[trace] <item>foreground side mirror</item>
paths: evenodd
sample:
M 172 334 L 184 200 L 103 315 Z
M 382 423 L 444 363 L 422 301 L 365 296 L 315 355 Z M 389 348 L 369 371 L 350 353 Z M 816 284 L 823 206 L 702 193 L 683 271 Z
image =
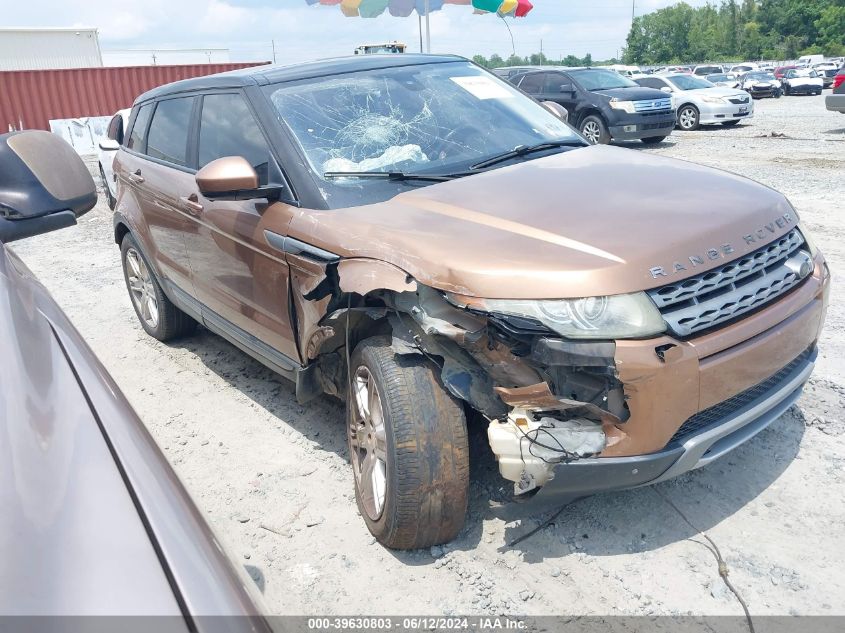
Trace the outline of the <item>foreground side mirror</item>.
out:
M 94 181 L 83 161 L 67 142 L 57 135 L 44 131 L 31 130 L 0 135 L 0 242 L 8 242 L 74 225 L 77 218 L 96 206 L 97 196 Z
M 247 160 L 240 156 L 230 156 L 217 159 L 207 164 L 198 171 L 195 177 L 197 185 L 202 195 L 211 200 L 248 200 L 260 198 L 277 198 L 279 191 L 276 187 L 260 187 L 257 172 Z
M 568 110 L 564 107 L 556 102 L 550 101 L 543 101 L 542 104 L 545 108 L 558 118 L 565 122 L 568 121 Z
M 99 148 L 104 151 L 116 151 L 119 149 L 120 145 L 116 140 L 108 139 L 102 139 L 99 143 Z

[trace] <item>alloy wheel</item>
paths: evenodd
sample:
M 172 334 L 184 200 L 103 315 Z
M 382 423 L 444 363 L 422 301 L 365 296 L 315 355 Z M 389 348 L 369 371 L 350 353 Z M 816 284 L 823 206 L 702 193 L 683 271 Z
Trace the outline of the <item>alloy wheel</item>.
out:
M 695 126 L 696 122 L 696 115 L 695 111 L 691 108 L 684 108 L 679 115 L 679 123 L 683 129 L 689 129 Z
M 155 329 L 159 321 L 159 312 L 157 298 L 151 274 L 143 259 L 134 248 L 129 248 L 126 252 L 127 277 L 131 298 L 141 318 L 150 328 Z
M 598 144 L 601 132 L 598 124 L 594 121 L 590 120 L 585 123 L 582 128 L 582 135 L 592 144 Z
M 354 400 L 349 431 L 350 450 L 352 465 L 363 507 L 371 520 L 378 520 L 383 512 L 387 485 L 387 457 L 384 412 L 377 385 L 369 369 L 365 366 L 359 366 L 355 372 L 352 388 Z

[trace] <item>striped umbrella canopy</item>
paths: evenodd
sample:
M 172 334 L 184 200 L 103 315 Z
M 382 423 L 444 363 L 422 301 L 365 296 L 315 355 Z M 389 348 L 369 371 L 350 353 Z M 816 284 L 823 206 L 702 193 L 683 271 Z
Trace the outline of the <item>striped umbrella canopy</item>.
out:
M 344 15 L 351 17 L 375 18 L 388 11 L 390 15 L 397 17 L 408 17 L 415 11 L 421 16 L 426 16 L 430 13 L 441 9 L 445 5 L 465 5 L 474 7 L 475 13 L 496 13 L 502 17 L 524 17 L 534 8 L 530 0 L 305 0 L 310 5 L 339 5 Z

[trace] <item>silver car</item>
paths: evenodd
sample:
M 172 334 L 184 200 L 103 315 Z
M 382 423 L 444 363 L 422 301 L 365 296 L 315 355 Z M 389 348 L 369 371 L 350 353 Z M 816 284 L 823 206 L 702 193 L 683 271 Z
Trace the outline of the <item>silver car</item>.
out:
M 750 94 L 740 89 L 719 87 L 704 79 L 692 75 L 678 73 L 641 78 L 636 80 L 641 86 L 659 89 L 671 94 L 673 104 L 677 112 L 677 126 L 683 130 L 697 130 L 701 125 L 718 124 L 729 126 L 735 125 L 744 119 L 750 119 L 753 115 L 754 105 Z

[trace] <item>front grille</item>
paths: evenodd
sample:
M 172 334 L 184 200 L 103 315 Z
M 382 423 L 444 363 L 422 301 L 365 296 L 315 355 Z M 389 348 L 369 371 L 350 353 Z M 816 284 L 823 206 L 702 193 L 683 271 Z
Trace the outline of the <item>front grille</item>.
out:
M 812 350 L 808 349 L 779 371 L 767 379 L 748 389 L 689 418 L 678 430 L 670 441 L 669 445 L 682 443 L 685 439 L 709 427 L 719 425 L 745 407 L 763 399 L 781 387 L 799 367 L 809 359 Z
M 793 229 L 790 233 L 751 253 L 707 272 L 648 291 L 649 295 L 661 312 L 669 328 L 674 334 L 683 337 L 708 329 L 756 309 L 770 302 L 799 284 L 803 279 L 785 262 L 804 245 L 804 239 L 798 229 Z
M 645 113 L 663 110 L 671 110 L 671 98 L 664 98 L 666 99 L 645 100 L 635 101 L 634 105 L 636 113 Z
M 734 104 L 744 104 L 748 103 L 749 99 L 748 97 L 731 97 L 733 98 L 729 98 L 729 101 Z

